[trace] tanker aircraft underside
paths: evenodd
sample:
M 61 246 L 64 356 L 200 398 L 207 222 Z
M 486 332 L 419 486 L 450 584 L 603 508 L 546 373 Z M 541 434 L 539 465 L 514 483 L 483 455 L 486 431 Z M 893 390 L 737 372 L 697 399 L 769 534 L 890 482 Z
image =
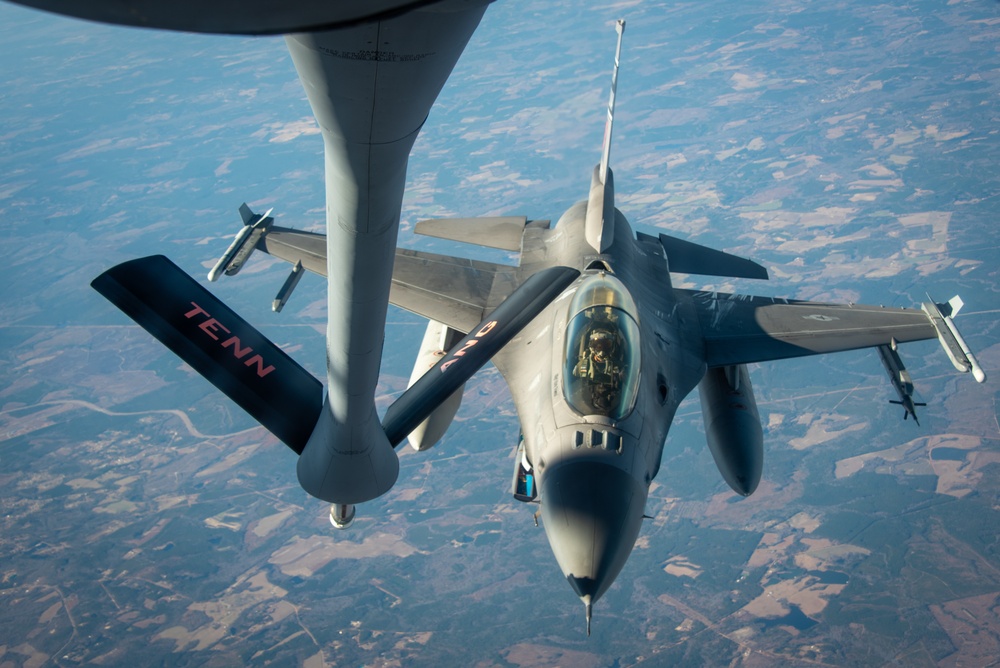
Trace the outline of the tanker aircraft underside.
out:
M 207 32 L 269 33 L 299 30 L 285 38 L 323 134 L 326 159 L 327 235 L 276 227 L 269 213 L 259 215 L 242 205 L 243 228 L 208 277 L 236 274 L 256 249 L 290 262 L 294 269 L 273 303 L 279 311 L 306 270 L 328 278 L 327 387 L 165 257 L 145 257 L 115 266 L 94 280 L 93 286 L 196 369 L 299 455 L 297 472 L 305 491 L 331 504 L 331 522 L 342 529 L 352 524 L 356 506 L 390 490 L 399 474 L 395 447 L 407 439 L 416 450 L 429 449 L 443 436 L 459 407 L 465 381 L 491 360 L 509 385 L 521 427 L 510 491 L 520 501 L 536 503 L 553 553 L 568 582 L 585 605 L 589 634 L 592 606 L 608 589 L 626 562 L 640 532 L 650 483 L 657 474 L 669 426 L 682 399 L 698 386 L 708 444 L 724 480 L 741 496 L 753 494 L 762 474 L 763 435 L 747 364 L 871 347 L 878 350 L 906 416 L 916 417 L 912 383 L 896 349 L 899 343 L 938 338 L 958 370 L 985 376 L 952 322 L 962 300 L 907 309 L 820 303 L 673 288 L 670 272 L 766 280 L 767 270 L 754 262 L 663 234 L 635 233 L 614 203 L 614 178 L 609 165 L 616 82 L 624 21 L 617 22 L 618 40 L 602 157 L 592 172 L 588 197 L 568 209 L 556 223 L 517 217 L 429 220 L 416 224 L 416 233 L 519 252 L 517 267 L 395 248 L 407 157 L 431 105 L 486 8 L 486 0 L 346 2 L 293 5 L 248 0 L 237 17 L 185 0 L 176 5 L 96 0 L 85 5 L 59 0 L 21 0 L 26 4 L 104 21 Z M 430 320 L 409 387 L 379 419 L 374 401 L 388 301 Z

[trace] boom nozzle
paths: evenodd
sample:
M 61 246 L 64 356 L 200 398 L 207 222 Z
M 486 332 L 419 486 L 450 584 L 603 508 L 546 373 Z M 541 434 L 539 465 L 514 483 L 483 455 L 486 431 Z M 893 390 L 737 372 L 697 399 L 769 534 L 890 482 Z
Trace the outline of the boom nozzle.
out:
M 356 513 L 356 507 L 352 504 L 332 504 L 330 509 L 329 518 L 333 527 L 339 530 L 343 530 L 349 528 L 353 523 Z

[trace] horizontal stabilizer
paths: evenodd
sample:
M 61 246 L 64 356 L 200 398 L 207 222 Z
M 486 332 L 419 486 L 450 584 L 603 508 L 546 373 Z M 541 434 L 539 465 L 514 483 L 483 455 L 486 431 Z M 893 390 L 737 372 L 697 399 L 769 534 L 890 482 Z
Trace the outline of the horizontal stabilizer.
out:
M 387 410 L 382 424 L 389 442 L 395 447 L 449 397 L 567 288 L 580 275 L 576 269 L 558 266 L 546 269 L 533 275 L 520 286 L 434 366 L 400 396 Z
M 243 223 L 245 226 L 253 224 L 256 220 L 257 216 L 244 201 L 239 208 L 239 210 Z
M 509 251 L 520 251 L 523 232 L 527 221 L 526 217 L 513 217 L 456 218 L 423 220 L 415 225 L 414 232 L 418 234 Z
M 659 239 L 667 256 L 669 271 L 677 273 L 768 280 L 768 275 L 766 268 L 750 260 L 664 234 L 660 234 Z
M 301 453 L 318 419 L 322 404 L 322 386 L 319 381 L 162 254 L 121 263 L 101 274 L 90 285 L 207 379 L 294 451 Z

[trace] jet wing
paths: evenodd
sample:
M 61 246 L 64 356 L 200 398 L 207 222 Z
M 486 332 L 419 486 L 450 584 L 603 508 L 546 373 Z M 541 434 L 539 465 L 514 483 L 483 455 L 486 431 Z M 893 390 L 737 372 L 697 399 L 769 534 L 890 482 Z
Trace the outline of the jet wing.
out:
M 469 332 L 478 325 L 488 310 L 488 306 L 496 306 L 490 300 L 497 276 L 501 275 L 506 286 L 513 288 L 514 267 L 456 257 L 406 249 L 396 249 L 390 294 L 390 303 L 463 332 Z M 321 276 L 327 276 L 325 235 L 280 227 L 271 227 L 257 243 L 257 249 L 293 264 L 300 261 L 305 269 Z
M 305 269 L 323 277 L 327 277 L 327 262 L 326 235 L 308 232 L 288 228 L 272 227 L 257 243 L 257 249 L 294 264 L 300 261 Z
M 689 296 L 696 309 L 704 338 L 706 360 L 709 367 L 753 363 L 887 345 L 893 340 L 900 343 L 938 338 L 938 334 L 927 315 L 920 309 L 904 309 L 852 304 L 844 305 L 712 292 L 679 291 Z
M 486 313 L 491 294 L 498 275 L 509 279 L 515 271 L 514 267 L 456 257 L 397 248 L 389 299 L 390 303 L 430 319 L 443 323 L 456 330 L 469 333 L 478 325 Z

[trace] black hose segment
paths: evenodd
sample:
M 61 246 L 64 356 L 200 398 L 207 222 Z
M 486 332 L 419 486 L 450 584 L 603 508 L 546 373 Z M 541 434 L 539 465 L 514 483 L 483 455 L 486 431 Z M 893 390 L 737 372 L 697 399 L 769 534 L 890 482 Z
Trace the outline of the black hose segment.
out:
M 395 448 L 445 400 L 481 368 L 502 348 L 567 288 L 581 273 L 575 269 L 560 266 L 548 268 L 533 275 L 523 283 L 437 364 L 399 397 L 388 409 L 382 424 L 389 441 Z

